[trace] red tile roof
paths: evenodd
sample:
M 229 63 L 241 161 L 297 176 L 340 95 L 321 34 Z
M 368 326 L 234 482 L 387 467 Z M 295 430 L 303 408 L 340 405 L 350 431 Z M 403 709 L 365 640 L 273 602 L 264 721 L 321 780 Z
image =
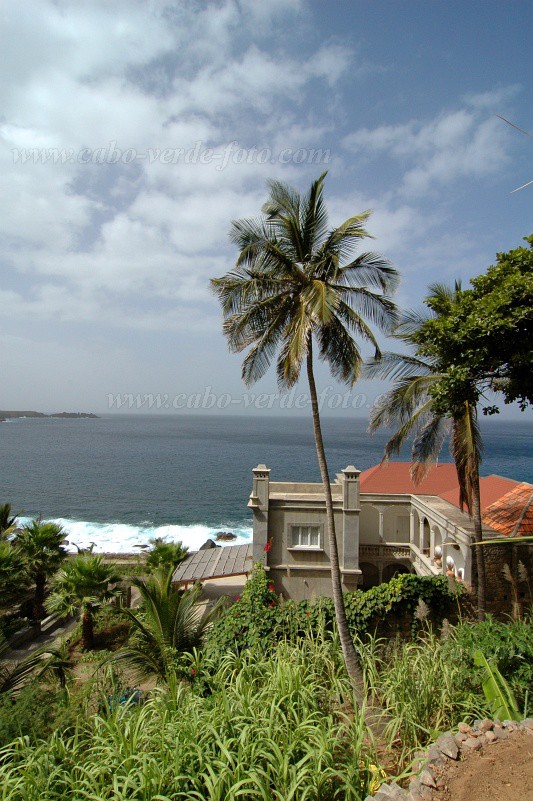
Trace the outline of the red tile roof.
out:
M 451 463 L 443 463 L 431 468 L 426 477 L 417 485 L 412 481 L 410 474 L 410 462 L 389 462 L 373 467 L 361 473 L 360 478 L 360 492 L 373 493 L 436 495 L 459 507 L 459 487 L 455 465 Z M 480 478 L 481 502 L 482 511 L 520 485 L 516 481 L 495 475 Z
M 489 506 L 485 511 L 484 522 L 503 536 L 533 536 L 533 485 L 524 482 L 517 485 L 512 489 Z
M 360 474 L 360 492 L 370 492 L 398 494 L 422 494 L 437 495 L 450 490 L 457 486 L 457 476 L 454 464 L 443 463 L 432 468 L 420 484 L 415 485 L 411 478 L 410 473 L 411 464 L 407 462 L 388 462 L 374 466 Z

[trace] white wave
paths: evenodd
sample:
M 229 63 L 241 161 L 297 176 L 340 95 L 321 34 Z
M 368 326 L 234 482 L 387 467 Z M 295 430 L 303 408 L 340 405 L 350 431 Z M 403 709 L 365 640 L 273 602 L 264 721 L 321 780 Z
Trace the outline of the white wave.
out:
M 68 543 L 66 546 L 69 551 L 76 552 L 78 548 L 87 548 L 94 544 L 94 552 L 115 553 L 137 553 L 143 549 L 138 546 L 147 545 L 150 539 L 160 537 L 169 542 L 181 541 L 190 551 L 197 550 L 208 539 L 215 539 L 217 533 L 221 531 L 233 533 L 237 538 L 229 542 L 220 542 L 219 545 L 244 544 L 252 540 L 252 529 L 248 527 L 237 527 L 227 526 L 211 527 L 202 524 L 182 525 L 173 524 L 158 526 L 148 524 L 139 526 L 123 523 L 103 523 L 75 520 L 67 518 L 54 518 L 46 521 L 57 523 L 64 528 Z M 19 524 L 30 522 L 31 518 L 19 517 Z

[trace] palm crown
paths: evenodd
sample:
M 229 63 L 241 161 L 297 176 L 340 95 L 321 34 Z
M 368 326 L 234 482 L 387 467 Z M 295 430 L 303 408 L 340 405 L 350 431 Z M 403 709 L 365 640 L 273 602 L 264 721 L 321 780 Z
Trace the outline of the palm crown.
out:
M 374 253 L 366 252 L 354 257 L 354 251 L 362 239 L 369 236 L 364 227 L 369 211 L 349 218 L 337 228 L 328 230 L 328 216 L 323 197 L 324 174 L 314 182 L 306 197 L 276 180 L 269 183 L 270 197 L 263 207 L 263 217 L 233 221 L 230 236 L 240 252 L 234 269 L 221 278 L 211 280 L 221 302 L 225 320 L 224 329 L 231 350 L 238 352 L 251 347 L 242 365 L 242 377 L 248 386 L 264 375 L 277 351 L 277 373 L 280 386 L 289 389 L 299 378 L 302 363 L 310 348 L 313 335 L 317 341 L 320 358 L 328 363 L 332 373 L 338 379 L 351 384 L 358 376 L 362 361 L 358 345 L 354 338 L 367 340 L 379 354 L 378 344 L 369 324 L 373 324 L 386 331 L 396 323 L 395 307 L 389 296 L 397 282 L 397 273 L 386 260 Z
M 394 387 L 383 395 L 370 412 L 370 431 L 383 427 L 391 427 L 395 431 L 386 444 L 384 459 L 400 452 L 402 445 L 413 436 L 412 455 L 412 475 L 416 484 L 422 479 L 437 459 L 447 437 L 450 436 L 450 450 L 456 466 L 459 480 L 461 506 L 466 505 L 471 513 L 472 506 L 473 483 L 476 479 L 478 465 L 481 460 L 482 446 L 475 407 L 467 399 L 457 407 L 455 414 L 451 415 L 440 411 L 434 392 L 444 375 L 436 358 L 386 352 L 368 361 L 365 367 L 365 373 L 369 378 L 380 377 L 394 380 Z M 419 351 L 419 331 L 431 315 L 422 312 L 410 311 L 404 314 L 393 336 Z M 436 314 L 445 314 L 460 288 L 457 284 L 453 290 L 441 284 L 434 284 L 429 287 L 429 300 Z

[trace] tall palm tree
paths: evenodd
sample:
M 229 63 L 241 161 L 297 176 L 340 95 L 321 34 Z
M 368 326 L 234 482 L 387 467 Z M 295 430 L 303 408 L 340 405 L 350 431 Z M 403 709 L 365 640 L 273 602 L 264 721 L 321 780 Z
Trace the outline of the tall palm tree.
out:
M 366 252 L 354 257 L 354 252 L 361 241 L 370 235 L 364 230 L 370 211 L 351 217 L 336 228 L 328 229 L 328 215 L 323 196 L 324 172 L 305 196 L 279 181 L 269 182 L 269 197 L 259 218 L 233 221 L 230 237 L 240 252 L 233 270 L 220 278 L 212 280 L 212 285 L 220 300 L 225 320 L 223 329 L 231 351 L 238 352 L 250 348 L 242 366 L 242 378 L 248 386 L 263 377 L 276 353 L 278 383 L 283 390 L 295 385 L 305 364 L 309 387 L 317 455 L 325 495 L 333 598 L 338 629 L 347 671 L 355 685 L 361 686 L 361 673 L 347 622 L 343 597 L 330 482 L 321 427 L 314 371 L 314 348 L 327 364 L 335 378 L 352 386 L 359 374 L 363 360 L 355 337 L 371 344 L 380 353 L 371 324 L 386 332 L 396 322 L 396 309 L 389 295 L 396 285 L 397 273 L 380 255 Z
M 44 522 L 40 519 L 36 519 L 17 530 L 13 539 L 13 543 L 20 553 L 24 561 L 30 580 L 35 584 L 34 605 L 33 616 L 37 619 L 42 619 L 45 615 L 44 604 L 47 580 L 58 568 L 67 555 L 67 551 L 62 545 L 65 538 L 65 533 L 60 525 L 50 522 Z
M 366 362 L 365 375 L 370 378 L 393 379 L 393 388 L 383 395 L 370 411 L 370 430 L 374 432 L 383 427 L 396 430 L 385 446 L 384 460 L 398 453 L 405 442 L 413 437 L 411 474 L 415 483 L 420 483 L 437 459 L 445 441 L 449 437 L 451 454 L 456 467 L 459 484 L 461 509 L 466 507 L 473 521 L 475 542 L 482 542 L 482 525 L 479 472 L 483 447 L 479 428 L 476 403 L 467 398 L 458 403 L 453 413 L 442 413 L 432 391 L 443 378 L 444 374 L 437 358 L 386 352 Z M 425 322 L 431 318 L 431 313 L 406 312 L 392 335 L 418 352 L 420 331 Z M 430 294 L 427 300 L 437 315 L 447 313 L 460 289 L 459 283 L 453 290 L 441 284 L 434 284 L 429 287 Z M 482 548 L 476 548 L 478 616 L 484 619 L 486 590 L 485 562 Z
M 46 603 L 46 609 L 50 612 L 65 616 L 82 615 L 82 650 L 92 650 L 94 646 L 94 613 L 105 603 L 118 595 L 116 585 L 122 580 L 114 565 L 105 563 L 102 555 L 80 554 L 65 563 L 52 582 L 51 594 Z
M 165 682 L 176 666 L 176 661 L 182 654 L 190 652 L 201 645 L 205 634 L 224 604 L 223 598 L 209 610 L 201 600 L 201 586 L 197 585 L 187 591 L 176 591 L 172 585 L 173 567 L 159 569 L 147 579 L 134 578 L 133 583 L 139 590 L 141 598 L 140 609 L 121 608 L 120 612 L 132 623 L 133 635 L 131 642 L 113 655 L 113 661 L 120 661 L 140 679 L 153 675 Z

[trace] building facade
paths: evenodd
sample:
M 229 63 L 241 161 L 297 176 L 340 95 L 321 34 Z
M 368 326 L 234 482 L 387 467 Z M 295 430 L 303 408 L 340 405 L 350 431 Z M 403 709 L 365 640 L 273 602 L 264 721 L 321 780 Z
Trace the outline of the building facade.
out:
M 350 592 L 359 587 L 365 589 L 389 580 L 398 573 L 411 572 L 421 575 L 447 574 L 470 586 L 472 582 L 473 553 L 472 548 L 473 524 L 471 518 L 458 507 L 459 490 L 454 466 L 446 464 L 434 468 L 417 487 L 411 481 L 409 463 L 393 462 L 362 472 L 349 465 L 337 475 L 331 486 L 343 589 Z M 263 464 L 253 470 L 253 486 L 248 505 L 253 511 L 253 560 L 265 564 L 277 592 L 295 600 L 312 600 L 320 595 L 331 595 L 330 557 L 326 526 L 325 498 L 322 484 L 271 481 L 269 469 Z M 515 491 L 518 482 L 496 476 L 481 479 L 482 509 L 490 508 Z M 484 538 L 500 536 L 502 532 L 486 524 L 484 528 Z

